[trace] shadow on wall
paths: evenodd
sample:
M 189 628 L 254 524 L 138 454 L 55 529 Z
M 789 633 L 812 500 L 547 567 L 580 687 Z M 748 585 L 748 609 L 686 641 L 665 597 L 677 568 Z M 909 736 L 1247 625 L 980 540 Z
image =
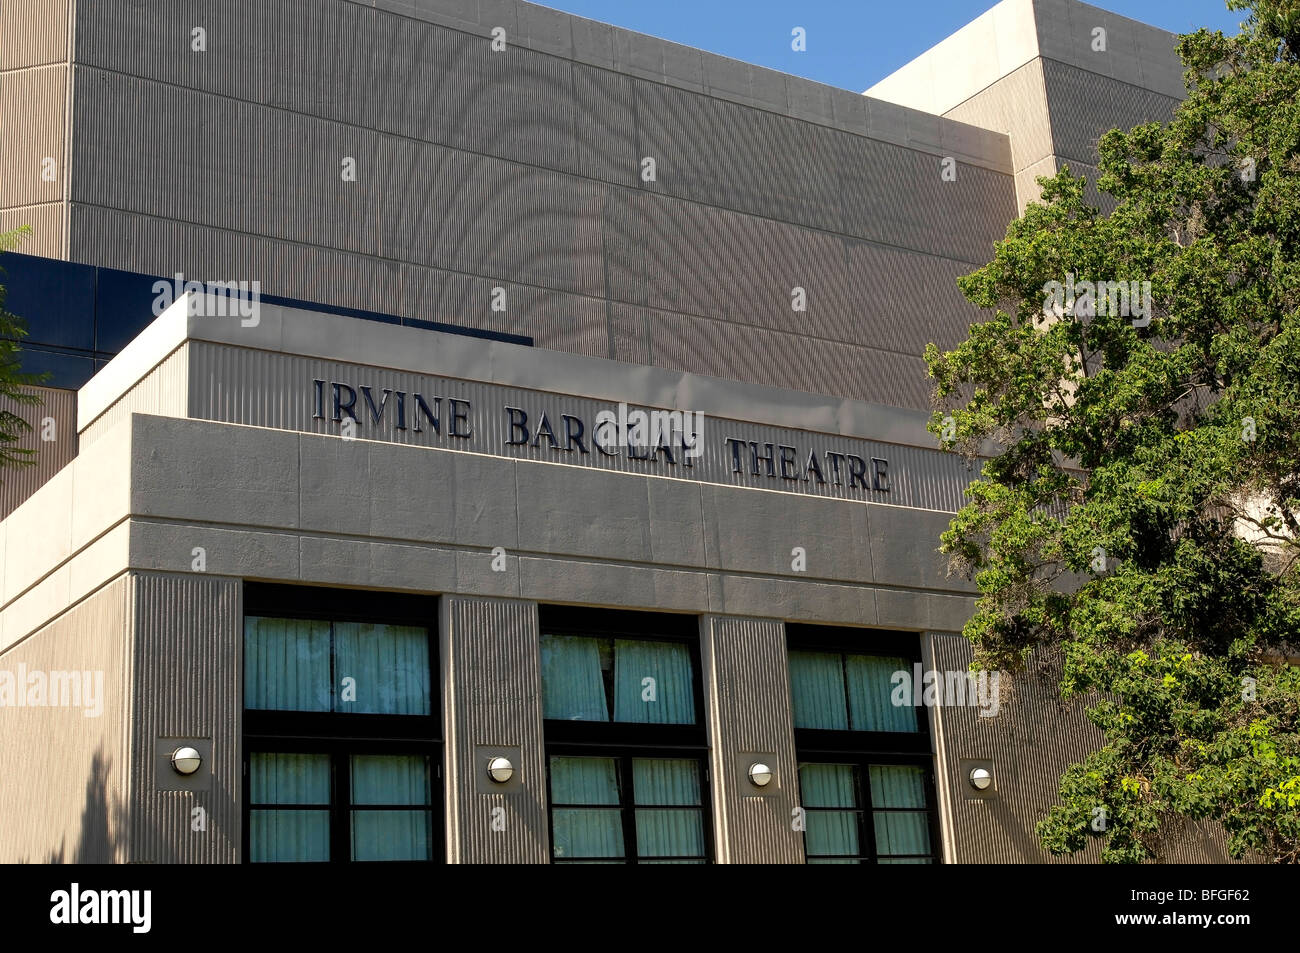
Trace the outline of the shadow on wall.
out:
M 110 790 L 109 783 L 111 766 L 106 755 L 99 749 L 92 758 L 90 773 L 85 786 L 84 802 L 80 819 L 80 833 L 69 851 L 66 836 L 57 848 L 41 858 L 20 858 L 20 863 L 60 864 L 65 863 L 114 863 L 122 861 L 125 850 L 126 811 Z

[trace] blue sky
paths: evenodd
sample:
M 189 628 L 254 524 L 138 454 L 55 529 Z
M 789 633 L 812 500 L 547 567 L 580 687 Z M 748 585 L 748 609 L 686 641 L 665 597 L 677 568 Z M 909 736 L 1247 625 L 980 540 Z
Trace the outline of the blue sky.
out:
M 993 0 L 679 0 L 539 0 L 550 7 L 858 92 L 862 91 L 995 5 Z M 1227 10 L 1224 0 L 1098 0 L 1096 6 L 1176 32 L 1187 32 L 1201 25 L 1235 34 L 1243 13 Z M 796 26 L 806 29 L 807 51 L 799 54 L 790 49 L 791 31 Z

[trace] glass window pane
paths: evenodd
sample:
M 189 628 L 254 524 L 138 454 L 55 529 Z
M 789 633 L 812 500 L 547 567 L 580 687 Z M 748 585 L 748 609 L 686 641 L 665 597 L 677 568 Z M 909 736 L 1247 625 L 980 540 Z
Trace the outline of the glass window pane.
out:
M 856 855 L 860 852 L 859 841 L 858 811 L 808 810 L 805 816 L 805 846 L 808 857 L 823 855 Z
M 699 763 L 691 759 L 633 759 L 633 786 L 637 805 L 683 805 L 692 806 L 701 804 Z
M 789 655 L 794 722 L 796 728 L 835 730 L 846 730 L 849 726 L 842 663 L 842 657 L 837 653 L 791 651 Z
M 616 640 L 614 644 L 615 687 L 615 720 L 622 722 L 666 724 L 694 724 L 696 720 L 694 700 L 693 666 L 689 647 L 682 643 L 629 640 Z
M 325 810 L 262 810 L 254 809 L 249 812 L 250 861 L 255 863 L 276 862 L 323 862 L 329 860 L 329 812 Z
M 878 811 L 873 814 L 877 851 L 881 857 L 899 854 L 929 854 L 930 848 L 928 813 L 922 812 Z
M 852 729 L 867 731 L 919 731 L 916 708 L 911 704 L 912 663 L 903 658 L 847 655 L 845 661 Z M 907 705 L 895 705 L 892 698 L 895 672 L 902 672 L 908 680 Z
M 685 809 L 654 809 L 638 808 L 635 813 L 637 848 L 638 857 L 702 857 L 705 852 L 704 831 L 702 811 Z
M 870 782 L 872 805 L 877 808 L 926 808 L 926 781 L 925 772 L 920 766 L 902 765 L 871 765 L 870 770 Z
M 255 752 L 250 755 L 250 800 L 254 804 L 330 805 L 330 760 L 327 754 L 288 754 Z
M 424 715 L 430 714 L 429 638 L 427 630 L 421 627 L 345 622 L 335 623 L 335 680 L 341 690 L 344 678 L 351 678 L 355 699 L 341 691 L 336 694 L 335 710 L 343 712 Z
M 609 758 L 557 757 L 550 758 L 551 776 L 551 799 L 553 804 L 586 805 L 618 805 L 620 800 L 615 761 Z
M 806 808 L 857 808 L 857 802 L 852 765 L 838 764 L 804 764 L 799 767 L 799 777 L 802 805 Z
M 429 772 L 426 757 L 417 755 L 360 755 L 351 757 L 351 804 L 356 805 L 428 805 L 430 801 Z
M 427 861 L 432 859 L 430 830 L 431 822 L 430 812 L 426 810 L 398 811 L 370 810 L 355 810 L 351 812 L 352 826 L 352 859 L 356 861 Z
M 594 721 L 609 721 L 602 667 L 600 640 L 571 636 L 547 635 L 542 636 L 541 647 L 544 717 L 550 719 Z
M 245 621 L 245 707 L 251 709 L 310 711 L 330 711 L 330 631 L 328 622 L 249 617 Z
M 625 857 L 621 815 L 621 811 L 616 808 L 593 809 L 587 808 L 555 808 L 552 813 L 553 837 L 553 856 L 558 859 L 605 858 L 621 858 Z

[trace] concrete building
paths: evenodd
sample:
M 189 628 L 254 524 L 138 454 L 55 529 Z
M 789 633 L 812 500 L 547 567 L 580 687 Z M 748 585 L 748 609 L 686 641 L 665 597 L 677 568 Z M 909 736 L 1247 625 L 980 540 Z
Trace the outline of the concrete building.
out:
M 954 346 L 978 315 L 955 290 L 1061 161 L 1087 167 L 1104 129 L 1169 115 L 1182 89 L 1171 35 L 1070 0 L 1008 0 L 862 96 L 512 0 L 171 0 L 2 0 L 0 7 L 0 229 L 32 223 L 29 256 L 5 255 L 11 307 L 30 321 L 26 367 L 51 372 L 33 439 L 41 464 L 4 484 L 0 579 L 0 860 L 162 862 L 410 860 L 462 862 L 1043 862 L 1032 826 L 1055 799 L 1059 771 L 1098 740 L 1078 710 L 1058 706 L 1050 673 L 1001 683 L 966 679 L 972 586 L 947 574 L 935 548 L 971 474 L 928 435 L 924 345 Z M 1221 859 L 1215 833 L 1193 829 L 1171 839 L 1170 859 Z M 245 284 L 243 297 L 184 286 L 184 280 Z M 923 703 L 927 672 L 947 679 L 938 705 Z

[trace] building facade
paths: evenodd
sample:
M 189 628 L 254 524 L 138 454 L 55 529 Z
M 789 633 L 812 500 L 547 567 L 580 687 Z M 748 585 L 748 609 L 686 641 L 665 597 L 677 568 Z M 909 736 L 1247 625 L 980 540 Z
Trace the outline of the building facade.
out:
M 972 585 L 948 574 L 936 547 L 972 474 L 929 435 L 924 345 L 953 346 L 978 316 L 955 289 L 1034 194 L 1034 176 L 1095 161 L 1095 137 L 1109 127 L 1168 116 L 1182 88 L 1171 35 L 1070 0 L 1009 0 L 862 96 L 511 0 L 172 2 L 8 0 L 0 8 L 0 229 L 30 222 L 36 233 L 11 264 L 10 307 L 30 320 L 27 367 L 50 372 L 31 440 L 42 463 L 4 485 L 0 630 L 0 860 L 153 862 L 420 861 L 475 863 L 658 862 L 1045 862 L 1032 826 L 1055 799 L 1060 770 L 1099 741 L 1078 708 L 1060 705 L 1051 673 L 968 677 Z M 1222 859 L 1215 832 L 1191 829 L 1171 839 L 1170 860 Z

